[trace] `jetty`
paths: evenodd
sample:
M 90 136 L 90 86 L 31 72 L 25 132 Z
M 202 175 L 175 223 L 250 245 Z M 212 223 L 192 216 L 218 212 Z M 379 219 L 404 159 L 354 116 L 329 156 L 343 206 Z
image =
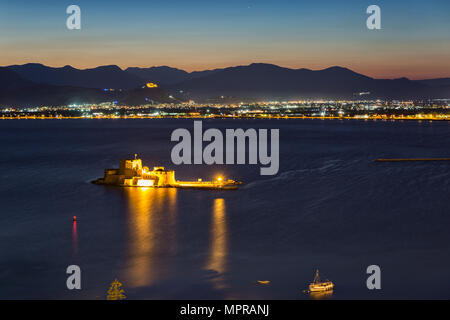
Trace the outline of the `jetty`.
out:
M 381 159 L 377 159 L 376 162 L 413 162 L 438 161 L 450 161 L 450 158 L 407 158 L 387 159 L 379 158 Z

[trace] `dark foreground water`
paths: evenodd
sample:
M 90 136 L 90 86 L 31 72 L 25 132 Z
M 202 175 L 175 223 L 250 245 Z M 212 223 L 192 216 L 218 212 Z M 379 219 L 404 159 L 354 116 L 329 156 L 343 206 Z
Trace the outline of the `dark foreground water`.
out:
M 170 134 L 177 127 L 193 128 L 193 120 L 7 120 L 0 123 L 0 298 L 104 299 L 110 283 L 116 278 L 122 282 L 127 298 L 165 299 L 310 299 L 301 292 L 313 278 L 315 268 L 319 268 L 336 286 L 332 299 L 359 298 L 367 299 L 394 298 L 450 298 L 449 206 L 450 184 L 450 163 L 374 163 L 378 157 L 450 157 L 450 124 L 445 122 L 393 122 L 309 120 L 261 120 L 257 121 L 219 120 L 203 121 L 204 127 L 229 128 L 280 128 L 280 173 L 273 177 L 259 176 L 259 166 L 173 166 L 170 159 Z M 165 189 L 128 189 L 91 185 L 89 181 L 103 175 L 103 168 L 117 167 L 120 159 L 129 157 L 137 152 L 148 166 L 161 165 L 176 169 L 177 177 L 183 179 L 212 178 L 219 173 L 246 182 L 240 190 L 227 192 Z M 366 267 L 372 264 L 380 265 L 382 273 L 382 290 L 374 293 L 366 288 Z M 66 287 L 66 267 L 73 263 L 82 268 L 82 291 L 69 291 Z M 269 287 L 255 284 L 256 280 L 271 280 Z M 72 221 L 74 214 L 79 219 L 75 226 Z

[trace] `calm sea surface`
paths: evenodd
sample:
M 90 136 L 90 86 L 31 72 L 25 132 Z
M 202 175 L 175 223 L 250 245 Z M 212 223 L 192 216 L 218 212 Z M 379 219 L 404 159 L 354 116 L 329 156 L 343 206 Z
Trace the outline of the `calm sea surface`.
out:
M 450 162 L 434 163 L 374 163 L 377 157 L 450 157 L 450 124 L 446 122 L 406 122 L 307 120 L 204 120 L 203 128 L 280 128 L 280 173 L 275 176 L 259 176 L 259 166 L 230 165 L 226 166 L 173 166 L 170 158 L 172 130 L 182 127 L 192 130 L 193 120 L 0 120 L 0 298 L 104 299 L 111 282 L 116 278 L 122 283 L 128 299 L 311 299 L 303 293 L 317 268 L 336 285 L 332 299 L 450 298 L 450 209 Z M 89 181 L 102 176 L 105 168 L 117 167 L 120 159 L 132 157 L 136 152 L 148 166 L 164 166 L 175 170 L 178 179 L 212 179 L 218 174 L 245 182 L 242 188 L 236 191 L 119 188 L 93 185 Z M 375 292 L 366 289 L 366 267 L 372 264 L 380 265 L 382 273 L 382 290 Z M 82 291 L 69 291 L 66 287 L 66 267 L 72 264 L 80 265 L 82 272 Z M 271 280 L 270 286 L 257 285 L 256 280 Z M 72 216 L 77 216 L 78 223 L 73 223 Z

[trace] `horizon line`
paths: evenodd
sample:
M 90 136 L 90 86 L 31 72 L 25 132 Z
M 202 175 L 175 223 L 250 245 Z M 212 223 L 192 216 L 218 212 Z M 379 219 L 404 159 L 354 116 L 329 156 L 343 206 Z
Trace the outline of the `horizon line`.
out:
M 112 66 L 117 67 L 123 71 L 129 68 L 139 68 L 143 69 L 156 68 L 166 67 L 186 72 L 190 74 L 196 72 L 200 72 L 216 70 L 220 70 L 229 68 L 246 67 L 255 64 L 261 64 L 274 66 L 279 67 L 285 69 L 296 70 L 300 70 L 321 71 L 333 68 L 340 68 L 349 70 L 355 73 L 375 79 L 382 80 L 382 79 L 391 80 L 400 79 L 405 78 L 409 80 L 424 80 L 445 79 L 450 78 L 450 75 L 442 77 L 442 76 L 427 78 L 409 78 L 405 76 L 385 77 L 374 77 L 354 70 L 348 67 L 336 65 L 332 65 L 328 67 L 323 68 L 315 69 L 304 67 L 298 67 L 300 68 L 282 66 L 274 63 L 262 62 L 253 62 L 246 64 L 231 65 L 226 67 L 207 68 L 205 69 L 189 71 L 185 69 L 168 65 L 139 66 L 129 66 L 125 67 L 118 64 L 109 64 L 86 67 L 79 67 L 69 64 L 62 65 L 58 66 L 53 66 L 38 62 L 28 62 L 20 64 L 14 64 L 4 65 L 0 66 L 0 67 L 4 68 L 14 66 L 22 66 L 31 64 L 40 65 L 51 68 L 59 68 L 70 67 L 79 70 L 88 70 L 95 69 L 101 67 L 105 67 Z

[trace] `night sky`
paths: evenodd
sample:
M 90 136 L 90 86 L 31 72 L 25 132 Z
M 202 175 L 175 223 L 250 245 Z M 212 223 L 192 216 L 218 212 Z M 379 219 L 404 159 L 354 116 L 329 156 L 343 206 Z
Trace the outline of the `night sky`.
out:
M 167 65 L 190 71 L 248 64 L 254 62 L 274 63 L 285 67 L 318 69 L 339 65 L 378 78 L 392 78 L 404 76 L 414 79 L 450 76 L 450 0 L 389 0 L 383 1 L 367 0 L 264 1 L 231 0 L 225 1 L 202 1 L 142 0 L 114 1 L 74 0 L 12 1 L 0 0 L 0 65 L 21 64 L 31 62 L 37 62 L 52 66 L 70 65 L 80 68 L 87 68 L 101 65 L 116 64 L 123 68 L 131 66 L 145 67 Z M 380 5 L 382 12 L 382 30 L 371 31 L 366 28 L 366 8 L 372 4 Z M 82 30 L 71 30 L 66 29 L 66 8 L 71 4 L 80 5 L 82 13 Z

